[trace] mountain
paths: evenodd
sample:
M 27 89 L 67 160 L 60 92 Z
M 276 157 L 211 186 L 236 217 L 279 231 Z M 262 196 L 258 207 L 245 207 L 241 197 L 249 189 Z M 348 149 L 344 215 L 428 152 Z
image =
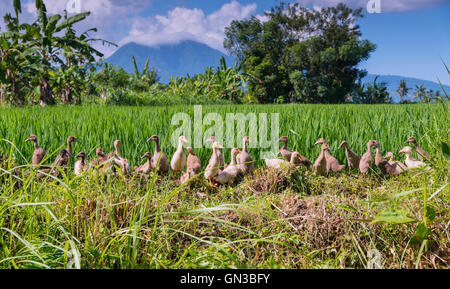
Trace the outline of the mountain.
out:
M 234 65 L 234 58 L 227 55 L 204 44 L 192 41 L 184 41 L 175 45 L 163 45 L 159 47 L 150 47 L 137 44 L 133 42 L 127 44 L 121 47 L 112 55 L 105 62 L 121 67 L 129 73 L 134 73 L 134 68 L 131 56 L 135 57 L 139 71 L 142 71 L 146 61 L 149 57 L 149 68 L 154 67 L 158 70 L 161 77 L 160 81 L 163 83 L 168 83 L 172 75 L 175 77 L 185 75 L 189 73 L 190 76 L 204 72 L 207 66 L 211 66 L 216 67 L 220 65 L 220 59 L 223 55 L 228 66 Z
M 442 96 L 444 93 L 442 88 L 438 82 L 436 82 L 414 78 L 394 75 L 381 75 L 369 74 L 361 81 L 365 84 L 369 83 L 372 84 L 378 75 L 377 84 L 384 82 L 386 83 L 387 90 L 390 94 L 394 102 L 396 103 L 400 102 L 400 97 L 396 91 L 399 87 L 401 80 L 405 80 L 407 88 L 411 88 L 406 99 L 412 100 L 417 86 L 423 85 L 427 90 L 430 89 L 436 91 L 440 91 Z M 450 94 L 450 86 L 446 85 L 443 85 L 446 92 Z
M 150 58 L 149 67 L 154 67 L 158 70 L 161 77 L 160 81 L 167 84 L 173 74 L 174 77 L 188 74 L 191 76 L 205 71 L 205 67 L 210 66 L 217 67 L 220 63 L 220 57 L 224 56 L 228 66 L 234 65 L 235 61 L 233 57 L 227 55 L 204 44 L 193 41 L 184 41 L 174 45 L 162 45 L 158 47 L 150 47 L 137 44 L 132 42 L 122 46 L 112 55 L 105 61 L 123 68 L 130 73 L 134 73 L 134 67 L 132 61 L 132 56 L 135 56 L 139 71 L 143 71 L 142 70 L 148 57 Z M 411 99 L 417 86 L 423 84 L 426 89 L 439 90 L 443 93 L 439 83 L 415 78 L 392 75 L 380 75 L 376 83 L 386 82 L 388 90 L 394 102 L 399 102 L 400 98 L 396 91 L 398 88 L 401 80 L 405 80 L 408 88 L 412 88 L 407 99 Z M 361 82 L 372 84 L 377 75 L 369 74 Z M 450 86 L 443 85 L 448 94 L 450 91 Z

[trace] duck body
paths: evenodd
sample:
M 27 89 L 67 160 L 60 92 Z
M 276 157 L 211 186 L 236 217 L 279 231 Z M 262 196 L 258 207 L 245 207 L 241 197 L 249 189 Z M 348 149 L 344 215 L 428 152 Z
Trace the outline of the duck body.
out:
M 341 165 L 336 158 L 335 158 L 329 153 L 328 149 L 330 149 L 328 145 L 327 151 L 326 149 L 325 152 L 325 157 L 327 164 L 327 170 L 329 171 L 338 172 L 342 171 L 345 167 L 345 165 Z M 325 140 L 323 138 L 319 138 L 315 144 L 315 145 L 320 144 L 327 144 Z
M 24 140 L 27 142 L 28 141 L 32 141 L 34 144 L 34 149 L 32 159 L 32 165 L 34 168 L 38 166 L 41 163 L 45 156 L 46 152 L 45 150 L 38 145 L 38 140 L 36 136 L 35 135 L 31 135 L 28 139 Z
M 362 155 L 359 166 L 360 173 L 364 173 L 368 172 L 371 167 L 373 162 L 372 155 L 371 147 L 374 146 L 375 146 L 376 142 L 374 140 L 370 140 L 367 144 L 367 152 Z
M 202 169 L 201 161 L 200 160 L 191 147 L 187 147 L 188 154 L 187 161 L 187 172 L 190 173 L 192 172 L 195 175 L 200 173 Z M 219 164 L 220 162 L 220 156 L 219 158 Z
M 413 137 L 409 137 L 405 143 L 412 143 L 415 147 L 418 157 L 418 158 L 420 161 L 427 160 L 432 162 L 434 161 L 432 157 L 426 152 L 417 144 L 417 140 Z
M 397 175 L 395 167 L 382 157 L 381 151 L 380 149 L 380 145 L 378 141 L 376 141 L 376 148 L 375 163 L 376 165 L 380 170 L 383 175 Z
M 236 155 L 241 152 L 240 151 L 239 149 L 235 148 L 231 151 L 231 161 L 229 165 L 219 174 L 215 177 L 215 181 L 219 182 L 218 183 L 231 185 L 232 184 L 239 173 L 239 169 L 236 164 Z
M 217 152 L 219 148 L 224 149 L 221 145 L 214 141 L 213 146 L 213 152 L 209 161 L 208 165 L 205 170 L 204 177 L 209 180 L 211 185 L 213 185 L 212 180 L 217 174 L 219 170 L 220 162 Z
M 183 150 L 183 142 L 187 142 L 187 140 L 184 136 L 180 136 L 179 140 L 179 144 L 177 149 L 172 158 L 171 163 L 171 168 L 174 173 L 179 173 L 183 171 L 186 163 L 186 156 Z
M 286 162 L 290 162 L 291 160 L 292 155 L 295 151 L 292 151 L 287 148 L 288 143 L 288 139 L 285 135 L 279 139 L 279 142 L 283 142 L 284 144 L 282 148 L 280 149 L 279 153 L 282 155 Z M 298 159 L 296 156 L 295 158 L 295 162 L 294 164 L 298 166 L 304 166 L 308 168 L 309 169 L 312 164 L 312 162 L 308 159 L 302 155 L 298 154 Z M 273 164 L 277 163 L 277 161 L 274 161 Z M 271 165 L 270 162 L 269 160 L 269 165 Z
M 328 169 L 326 157 L 325 153 L 328 148 L 328 144 L 324 143 L 321 148 L 321 152 L 318 158 L 315 162 L 313 166 L 313 170 L 316 175 L 319 175 L 324 176 L 328 173 Z
M 165 174 L 168 173 L 169 169 L 169 162 L 165 154 L 161 150 L 159 143 L 159 137 L 155 135 L 154 135 L 148 139 L 147 142 L 154 141 L 155 143 L 155 151 L 153 155 L 152 162 L 152 167 L 157 168 L 157 172 L 161 174 Z
M 154 168 L 152 164 L 152 154 L 148 152 L 141 157 L 143 159 L 147 159 L 147 161 L 142 165 L 138 167 L 135 167 L 134 170 L 135 172 L 145 174 L 149 174 Z
M 89 166 L 87 162 L 86 161 L 86 154 L 85 152 L 81 152 L 77 154 L 76 158 L 78 158 L 80 159 L 76 161 L 74 165 L 74 173 L 76 176 L 88 170 Z
M 265 159 L 265 163 L 267 168 L 282 169 L 287 168 L 291 168 L 297 166 L 298 161 L 301 161 L 301 157 L 302 157 L 298 152 L 294 152 L 291 154 L 291 158 L 289 162 L 285 160 L 279 159 Z
M 349 149 L 347 141 L 344 140 L 341 144 L 338 149 L 339 149 L 342 147 L 346 148 L 345 149 L 345 153 L 347 160 L 347 164 L 350 172 L 352 168 L 355 169 L 359 169 L 360 157 L 354 152 Z
M 220 168 L 219 168 L 220 170 L 223 166 L 224 168 L 224 160 L 222 152 L 219 150 L 217 150 L 217 156 L 218 154 Z M 215 136 L 211 136 L 208 140 L 205 141 L 208 142 L 212 142 L 212 143 L 216 142 L 216 140 Z
M 55 160 L 50 168 L 42 168 L 40 172 L 37 175 L 38 178 L 43 178 L 48 176 L 48 174 L 52 174 L 53 176 L 58 177 L 60 174 L 60 169 L 66 170 L 68 160 L 71 155 L 69 155 L 66 149 L 62 149 Z
M 237 155 L 236 159 L 237 159 L 239 171 L 244 175 L 251 173 L 254 171 L 254 167 L 253 160 L 247 149 L 247 143 L 250 142 L 250 138 L 247 136 L 243 138 L 243 148 L 241 152 Z
M 398 175 L 403 173 L 403 172 L 407 171 L 407 167 L 402 163 L 398 161 L 395 161 L 393 160 L 394 156 L 392 152 L 388 152 L 385 157 L 385 159 L 388 159 L 388 163 L 393 167 L 395 171 L 394 175 Z
M 405 163 L 409 171 L 410 170 L 411 170 L 423 168 L 427 171 L 431 170 L 431 168 L 425 163 L 421 161 L 415 159 L 411 157 L 411 148 L 409 147 L 405 147 L 398 153 L 405 153 L 406 156 Z

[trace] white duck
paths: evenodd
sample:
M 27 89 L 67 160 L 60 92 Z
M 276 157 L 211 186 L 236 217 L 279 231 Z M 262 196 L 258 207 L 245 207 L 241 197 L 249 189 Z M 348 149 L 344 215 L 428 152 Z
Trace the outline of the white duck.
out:
M 236 164 L 236 155 L 241 152 L 238 148 L 233 148 L 231 152 L 231 161 L 229 165 L 217 176 L 215 177 L 215 181 L 216 181 L 221 184 L 226 184 L 231 185 L 236 177 L 239 173 L 239 169 L 237 165 Z
M 183 143 L 188 141 L 184 136 L 180 136 L 179 139 L 178 147 L 172 158 L 171 163 L 171 168 L 174 174 L 175 174 L 179 173 L 183 171 L 186 163 L 186 156 L 183 149 Z
M 287 161 L 282 159 L 265 159 L 265 163 L 267 168 L 271 168 L 278 169 L 291 167 L 296 165 L 296 163 L 299 159 L 301 162 L 301 155 L 297 152 L 292 152 L 290 160 L 290 162 Z
M 405 163 L 408 169 L 409 170 L 423 168 L 427 171 L 431 170 L 431 168 L 425 163 L 421 161 L 419 161 L 411 157 L 411 148 L 408 146 L 406 146 L 399 151 L 399 153 L 405 153 L 406 156 Z

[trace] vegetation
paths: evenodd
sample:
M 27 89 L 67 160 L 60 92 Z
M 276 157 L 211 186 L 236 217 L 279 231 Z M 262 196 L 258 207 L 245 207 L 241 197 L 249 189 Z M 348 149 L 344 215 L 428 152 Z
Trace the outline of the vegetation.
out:
M 379 139 L 383 152 L 392 151 L 399 160 L 398 153 L 408 135 L 420 136 L 419 144 L 436 159 L 431 173 L 408 174 L 391 178 L 382 178 L 375 167 L 370 177 L 360 178 L 355 174 L 339 173 L 324 177 L 315 177 L 309 172 L 298 170 L 283 173 L 263 169 L 259 148 L 249 148 L 259 168 L 254 176 L 245 178 L 232 187 L 210 188 L 203 176 L 181 187 L 170 177 L 111 176 L 103 180 L 91 172 L 75 178 L 71 169 L 57 179 L 37 180 L 35 171 L 28 164 L 31 158 L 32 146 L 24 141 L 31 133 L 38 135 L 40 145 L 47 150 L 50 163 L 69 134 L 80 139 L 73 152 L 86 151 L 90 160 L 96 147 L 102 146 L 106 152 L 113 150 L 112 141 L 119 138 L 124 145 L 122 153 L 134 165 L 141 164 L 141 154 L 154 148 L 144 141 L 152 134 L 160 134 L 167 155 L 171 157 L 175 149 L 168 143 L 173 127 L 169 124 L 172 114 L 183 111 L 192 115 L 192 107 L 181 106 L 136 108 L 132 107 L 101 107 L 97 106 L 0 109 L 0 152 L 3 156 L 0 175 L 0 266 L 6 268 L 266 268 L 448 268 L 448 235 L 449 189 L 448 184 L 449 156 L 448 119 L 436 119 L 436 115 L 448 118 L 448 103 L 398 106 L 384 105 L 359 106 L 347 105 L 203 106 L 203 113 L 216 112 L 223 116 L 229 112 L 280 112 L 280 135 L 288 135 L 293 149 L 314 160 L 320 151 L 312 145 L 318 137 L 325 137 L 335 149 L 343 138 L 348 140 L 350 148 L 361 155 L 368 139 Z M 195 150 L 205 166 L 212 149 L 203 148 Z M 344 151 L 333 150 L 333 154 L 344 164 Z M 228 148 L 222 152 L 228 161 L 230 152 Z
M 358 69 L 357 65 L 363 60 L 368 59 L 370 53 L 375 50 L 375 45 L 366 40 L 360 40 L 361 34 L 359 28 L 355 23 L 358 18 L 362 17 L 361 9 L 353 10 L 341 3 L 335 7 L 323 8 L 319 11 L 305 8 L 296 3 L 286 5 L 282 3 L 264 14 L 269 19 L 264 22 L 253 16 L 250 20 L 233 21 L 230 26 L 226 28 L 226 38 L 223 46 L 232 54 L 238 57 L 243 71 L 255 76 L 249 83 L 249 93 L 261 103 L 288 102 L 315 103 L 343 103 L 347 94 L 356 87 L 356 81 L 367 73 Z

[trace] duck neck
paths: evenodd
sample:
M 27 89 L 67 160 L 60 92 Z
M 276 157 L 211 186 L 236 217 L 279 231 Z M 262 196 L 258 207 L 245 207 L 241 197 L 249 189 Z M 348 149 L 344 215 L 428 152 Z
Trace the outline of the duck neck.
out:
M 178 148 L 177 150 L 180 151 L 184 150 L 183 149 L 183 142 L 181 141 L 179 141 Z
M 232 152 L 231 155 L 231 160 L 230 165 L 235 165 L 236 164 L 236 160 L 235 157 L 236 159 L 236 154 Z
M 39 148 L 38 143 L 38 142 L 39 141 L 35 140 L 32 142 L 34 143 L 34 147 L 35 149 Z
M 367 146 L 367 152 L 370 152 L 371 154 L 371 146 L 369 143 Z
M 282 149 L 287 150 L 288 143 L 287 139 L 284 143 L 283 147 L 282 148 Z
M 376 153 L 375 157 L 377 160 L 378 161 L 382 161 L 383 159 L 382 155 L 381 154 L 380 148 L 378 147 L 376 147 Z
M 243 144 L 243 151 L 248 152 L 247 149 L 247 143 L 244 139 Z
M 121 157 L 120 151 L 118 145 L 116 145 L 115 148 L 115 152 L 116 156 Z
M 156 153 L 159 153 L 161 151 L 159 143 L 159 140 L 155 140 L 155 149 Z
M 67 141 L 67 149 L 66 149 L 68 153 L 72 154 L 72 148 L 71 141 Z

